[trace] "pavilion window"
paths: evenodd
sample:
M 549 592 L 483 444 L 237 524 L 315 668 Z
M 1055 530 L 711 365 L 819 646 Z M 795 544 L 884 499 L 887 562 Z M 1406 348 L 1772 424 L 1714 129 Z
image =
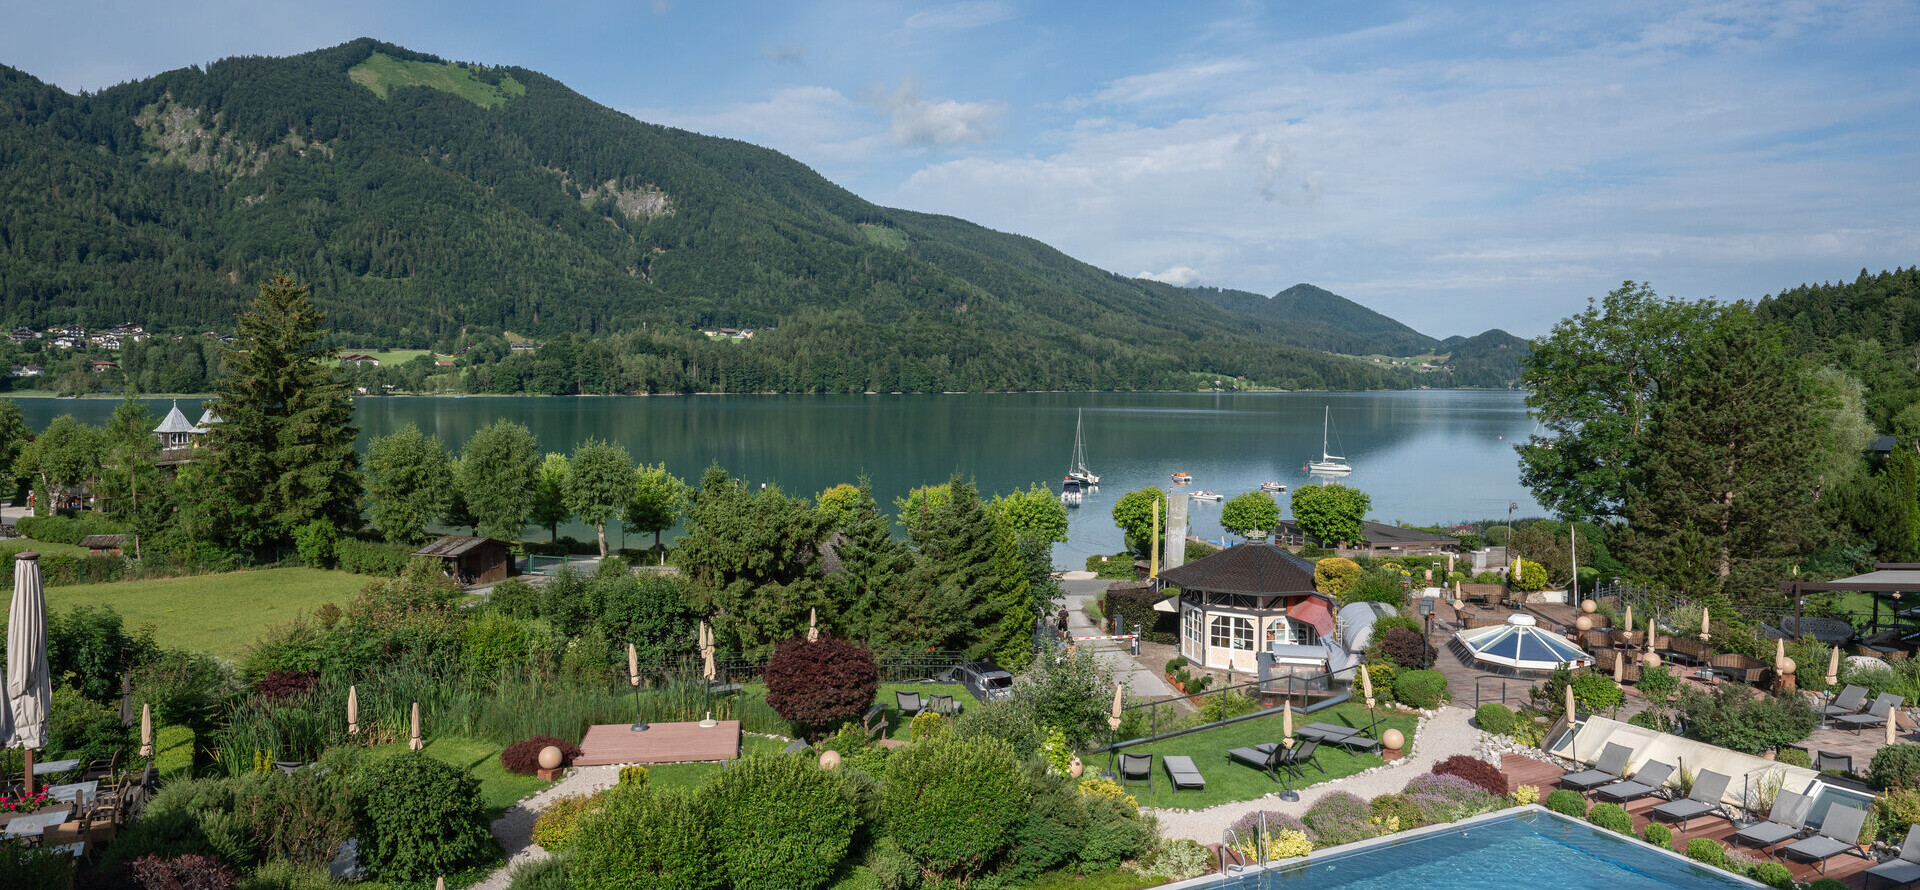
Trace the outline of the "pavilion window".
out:
M 1216 648 L 1250 651 L 1254 650 L 1254 623 L 1251 618 L 1232 616 L 1217 616 L 1212 619 L 1210 627 L 1211 645 Z
M 1204 613 L 1197 609 L 1187 609 L 1183 623 L 1187 641 L 1197 647 L 1204 643 Z

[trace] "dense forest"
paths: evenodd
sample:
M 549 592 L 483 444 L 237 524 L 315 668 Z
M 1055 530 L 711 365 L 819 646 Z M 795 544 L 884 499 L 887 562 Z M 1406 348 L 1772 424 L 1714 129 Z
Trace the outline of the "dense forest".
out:
M 1761 321 L 1781 325 L 1795 348 L 1849 373 L 1866 387 L 1866 413 L 1877 428 L 1894 433 L 1907 443 L 1920 441 L 1920 266 L 1871 274 L 1863 268 L 1854 281 L 1803 285 L 1760 300 L 1753 309 Z
M 239 57 L 74 96 L 12 68 L 0 74 L 0 316 L 0 323 L 37 327 L 137 322 L 168 335 L 228 328 L 258 283 L 283 270 L 310 287 L 342 346 L 459 350 L 463 335 L 564 342 L 597 353 L 574 391 L 779 390 L 787 391 L 1191 388 L 1204 376 L 1286 388 L 1365 389 L 1504 382 L 1443 379 L 1311 349 L 1292 319 L 1250 317 L 1218 307 L 1187 289 L 1114 275 L 1076 261 L 1041 243 L 958 220 L 873 206 L 785 156 L 755 146 L 644 123 L 600 106 L 532 70 L 462 65 L 365 39 L 296 58 Z M 698 331 L 721 327 L 756 330 L 753 341 L 710 342 Z M 528 390 L 567 390 L 551 379 Z

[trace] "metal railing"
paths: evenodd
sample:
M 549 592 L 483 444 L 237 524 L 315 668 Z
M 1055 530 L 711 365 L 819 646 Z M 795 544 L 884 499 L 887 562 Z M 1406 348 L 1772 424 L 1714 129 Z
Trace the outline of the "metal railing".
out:
M 1304 676 L 1296 675 L 1233 685 L 1192 695 L 1150 700 L 1123 705 L 1122 714 L 1143 710 L 1147 713 L 1148 735 L 1126 740 L 1115 738 L 1108 746 L 1110 759 L 1122 749 L 1279 714 L 1282 708 L 1298 699 L 1305 703 L 1295 711 L 1302 715 L 1311 714 L 1350 700 L 1353 675 L 1359 669 L 1357 665 L 1343 669 Z M 1174 726 L 1163 733 L 1159 728 L 1161 709 L 1175 707 L 1177 703 L 1213 695 L 1222 696 L 1243 691 L 1258 697 L 1277 697 L 1286 700 L 1281 704 L 1262 708 L 1243 714 L 1189 726 Z M 1346 689 L 1337 689 L 1335 683 L 1344 683 Z M 1169 717 L 1170 726 L 1176 721 Z M 1217 713 L 1225 713 L 1224 707 Z
M 895 651 L 879 650 L 872 653 L 879 668 L 881 683 L 898 683 L 948 679 L 948 675 L 967 661 L 965 653 L 958 651 Z M 641 677 L 648 679 L 669 679 L 700 675 L 704 665 L 699 658 L 689 657 L 639 665 Z M 720 683 L 741 683 L 763 679 L 767 663 L 763 661 L 716 659 L 716 674 Z
M 1476 709 L 1482 704 L 1487 702 L 1482 693 L 1482 682 L 1490 680 L 1500 681 L 1500 697 L 1497 703 L 1506 704 L 1508 696 L 1509 683 L 1519 683 L 1523 689 L 1523 696 L 1525 690 L 1531 690 L 1538 681 L 1522 681 L 1516 678 L 1483 674 L 1475 677 L 1475 703 Z M 1522 704 L 1529 700 L 1523 697 Z
M 1244 870 L 1245 865 L 1235 862 L 1229 862 L 1229 852 L 1239 854 L 1236 858 L 1244 858 L 1244 854 L 1240 854 L 1237 834 L 1231 827 L 1223 829 L 1222 841 L 1219 853 L 1219 873 L 1223 875 Z

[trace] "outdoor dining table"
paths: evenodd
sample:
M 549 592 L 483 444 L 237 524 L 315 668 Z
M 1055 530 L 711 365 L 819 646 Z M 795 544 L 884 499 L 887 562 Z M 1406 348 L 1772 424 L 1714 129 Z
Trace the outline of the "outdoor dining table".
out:
M 72 759 L 35 763 L 33 773 L 36 777 L 41 776 L 63 773 L 77 768 L 81 761 L 77 759 Z
M 66 810 L 47 813 L 16 817 L 5 824 L 3 837 L 12 838 L 40 838 L 46 830 L 64 823 L 70 815 Z
M 99 780 L 93 780 L 84 782 L 51 786 L 46 789 L 47 793 L 52 799 L 85 805 L 95 797 L 98 791 Z

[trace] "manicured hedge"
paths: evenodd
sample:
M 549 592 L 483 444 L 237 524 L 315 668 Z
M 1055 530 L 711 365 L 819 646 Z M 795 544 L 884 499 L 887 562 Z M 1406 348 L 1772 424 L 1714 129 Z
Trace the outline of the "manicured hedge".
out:
M 1112 616 L 1119 615 L 1124 623 L 1124 632 L 1130 632 L 1136 624 L 1142 627 L 1141 637 L 1147 642 L 1173 644 L 1178 642 L 1178 615 L 1157 611 L 1152 607 L 1164 597 L 1150 587 L 1124 587 L 1110 590 L 1105 593 L 1103 612 L 1111 623 Z
M 1446 677 L 1438 672 L 1426 670 L 1414 670 L 1399 674 L 1395 679 L 1394 690 L 1400 701 L 1410 706 L 1424 710 L 1433 710 L 1449 698 Z
M 1500 703 L 1487 703 L 1480 706 L 1475 712 L 1475 720 L 1481 730 L 1498 735 L 1506 735 L 1512 733 L 1516 725 L 1516 717 L 1513 711 Z
M 99 534 L 104 535 L 128 533 L 125 526 L 97 514 L 83 513 L 72 516 L 26 516 L 16 521 L 15 526 L 21 535 L 38 541 L 76 545 L 87 536 Z
M 361 789 L 361 857 L 373 875 L 387 881 L 424 881 L 480 862 L 497 848 L 490 832 L 478 781 L 470 773 L 419 752 L 407 752 L 384 759 L 367 769 Z
M 416 548 L 407 545 L 366 541 L 351 537 L 338 540 L 334 543 L 333 554 L 337 568 L 359 574 L 389 577 L 396 577 L 404 570 Z

